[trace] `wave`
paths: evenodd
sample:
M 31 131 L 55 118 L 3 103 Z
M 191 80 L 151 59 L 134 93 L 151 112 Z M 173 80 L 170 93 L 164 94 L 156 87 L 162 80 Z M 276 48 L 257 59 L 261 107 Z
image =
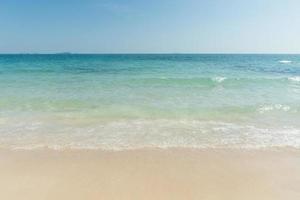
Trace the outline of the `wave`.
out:
M 300 129 L 296 127 L 281 126 L 275 127 L 267 127 L 255 124 L 243 124 L 218 121 L 182 120 L 126 120 L 122 121 L 116 121 L 91 128 L 77 127 L 70 127 L 54 134 L 52 129 L 47 133 L 38 133 L 33 130 L 29 130 L 25 133 L 12 133 L 5 135 L 2 134 L 0 140 L 0 148 L 21 149 L 31 149 L 48 148 L 56 150 L 71 149 L 91 149 L 114 150 L 122 150 L 146 148 L 227 148 L 254 149 L 280 147 L 287 147 L 300 148 Z
M 295 76 L 297 77 L 289 77 L 288 80 L 296 82 L 300 82 L 300 76 Z
M 263 113 L 276 110 L 279 111 L 284 111 L 286 112 L 291 110 L 291 107 L 287 105 L 276 104 L 274 105 L 268 105 L 260 107 L 258 110 L 260 113 Z
M 280 62 L 278 63 L 287 64 L 293 62 L 289 60 L 281 60 L 277 62 Z
M 213 77 L 195 77 L 191 78 L 169 77 L 152 78 L 134 79 L 124 80 L 124 85 L 128 84 L 130 85 L 132 84 L 141 86 L 142 85 L 146 85 L 157 86 L 161 85 L 174 86 L 182 85 L 191 86 L 203 86 L 212 87 L 220 84 L 230 86 L 241 86 L 245 84 L 283 84 L 293 82 L 300 82 L 300 76 L 290 77 L 285 76 L 279 77 L 234 77 L 218 76 Z
M 216 77 L 212 78 L 212 80 L 218 83 L 220 83 L 226 80 L 228 78 L 224 77 Z

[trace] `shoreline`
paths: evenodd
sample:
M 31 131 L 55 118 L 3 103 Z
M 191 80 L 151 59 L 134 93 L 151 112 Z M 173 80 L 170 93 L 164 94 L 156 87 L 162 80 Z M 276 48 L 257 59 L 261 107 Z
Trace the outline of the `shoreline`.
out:
M 20 199 L 27 200 L 70 199 L 74 200 L 85 199 L 91 200 L 98 199 L 174 199 L 219 199 L 223 200 L 246 199 L 300 199 L 300 192 L 298 188 L 300 184 L 300 150 L 287 148 L 271 150 L 270 149 L 256 150 L 200 149 L 185 149 L 181 148 L 163 149 L 149 149 L 117 151 L 89 150 L 51 150 L 47 149 L 39 150 L 10 150 L 0 149 L 0 198 L 15 200 Z

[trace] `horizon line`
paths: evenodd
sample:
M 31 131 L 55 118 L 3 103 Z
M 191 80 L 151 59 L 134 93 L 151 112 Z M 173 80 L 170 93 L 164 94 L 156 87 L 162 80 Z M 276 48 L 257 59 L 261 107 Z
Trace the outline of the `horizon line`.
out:
M 9 52 L 5 53 L 0 52 L 0 55 L 174 55 L 178 54 L 187 55 L 199 55 L 204 54 L 202 55 L 208 54 L 206 55 L 212 54 L 227 55 L 225 54 L 232 55 L 282 55 L 300 55 L 300 52 L 295 53 L 281 52 L 280 53 L 276 52 L 179 52 L 181 53 L 175 52 L 139 52 L 141 53 L 135 52 L 127 52 L 129 53 L 121 52 L 116 53 L 110 52 L 105 53 L 95 52 L 48 52 L 50 53 L 42 52 Z

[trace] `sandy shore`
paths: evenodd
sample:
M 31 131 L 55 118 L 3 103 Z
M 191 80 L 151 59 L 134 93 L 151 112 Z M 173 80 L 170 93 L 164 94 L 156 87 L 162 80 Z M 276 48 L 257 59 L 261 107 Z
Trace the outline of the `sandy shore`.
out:
M 199 150 L 172 149 L 168 150 L 142 150 L 115 152 L 95 151 L 57 151 L 51 150 L 17 151 L 0 150 L 0 199 L 11 200 L 97 200 L 102 199 L 113 200 L 151 200 L 201 199 L 210 200 L 220 199 L 236 200 L 258 199 L 267 200 L 286 199 L 293 200 L 300 199 L 300 151 L 296 150 L 231 151 L 225 150 Z

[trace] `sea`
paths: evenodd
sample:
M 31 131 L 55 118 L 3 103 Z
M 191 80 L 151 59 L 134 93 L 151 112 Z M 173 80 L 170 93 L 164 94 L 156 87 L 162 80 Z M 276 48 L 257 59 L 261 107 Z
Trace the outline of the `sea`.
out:
M 0 54 L 0 148 L 17 149 L 35 149 L 39 148 L 62 149 L 87 149 L 120 150 L 147 148 L 199 148 L 252 149 L 289 147 L 300 149 L 300 55 L 273 54 L 48 54 Z

